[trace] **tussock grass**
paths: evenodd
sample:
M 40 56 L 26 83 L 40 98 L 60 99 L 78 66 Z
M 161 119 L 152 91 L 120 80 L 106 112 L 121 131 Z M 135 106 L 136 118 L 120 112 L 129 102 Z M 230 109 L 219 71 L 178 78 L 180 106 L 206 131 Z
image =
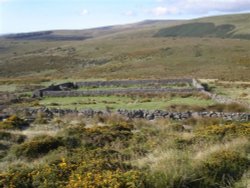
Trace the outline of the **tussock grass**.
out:
M 216 144 L 211 145 L 211 143 L 206 145 L 205 150 L 194 149 L 197 151 L 194 157 L 194 160 L 203 160 L 205 159 L 213 153 L 215 153 L 223 150 L 234 151 L 239 151 L 244 152 L 244 151 L 248 146 L 249 148 L 249 140 L 246 138 L 237 138 L 231 141 L 227 141 L 229 142 Z

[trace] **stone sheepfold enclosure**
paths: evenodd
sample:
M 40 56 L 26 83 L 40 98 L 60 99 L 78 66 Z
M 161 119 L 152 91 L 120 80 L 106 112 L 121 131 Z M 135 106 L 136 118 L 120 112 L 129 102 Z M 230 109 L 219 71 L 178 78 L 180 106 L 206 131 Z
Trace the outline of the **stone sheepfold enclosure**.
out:
M 163 80 L 124 80 L 102 81 L 80 82 L 69 82 L 56 85 L 52 85 L 46 88 L 34 91 L 33 97 L 67 97 L 86 96 L 90 96 L 111 95 L 118 94 L 141 93 L 151 93 L 155 94 L 162 93 L 190 93 L 203 91 L 205 89 L 194 79 L 165 79 Z M 188 87 L 173 88 L 169 87 L 161 88 L 162 85 L 173 85 L 176 84 L 185 84 L 190 86 Z M 138 86 L 135 88 L 124 88 L 118 89 L 114 88 L 108 89 L 102 89 L 102 87 L 128 87 L 130 86 Z M 82 90 L 76 90 L 79 88 L 87 88 L 90 87 L 95 87 L 101 89 L 89 90 L 88 89 Z M 157 87 L 152 87 L 148 88 L 149 85 L 159 86 Z

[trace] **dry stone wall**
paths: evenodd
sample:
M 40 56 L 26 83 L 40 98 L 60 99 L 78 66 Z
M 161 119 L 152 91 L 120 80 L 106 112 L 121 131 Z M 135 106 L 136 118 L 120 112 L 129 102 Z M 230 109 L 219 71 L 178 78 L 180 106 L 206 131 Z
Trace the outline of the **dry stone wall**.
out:
M 122 80 L 104 81 L 86 82 L 75 82 L 76 86 L 81 87 L 90 87 L 95 86 L 99 87 L 110 86 L 122 86 L 139 85 L 156 84 L 173 84 L 184 83 L 193 84 L 193 79 L 165 79 L 161 80 Z
M 43 89 L 37 90 L 33 93 L 33 97 L 42 97 L 46 96 L 53 97 L 65 97 L 86 96 L 109 95 L 119 94 L 136 93 L 154 93 L 154 94 L 171 92 L 174 93 L 189 93 L 202 91 L 204 88 L 200 85 L 199 85 L 197 81 L 193 79 L 169 79 L 165 80 L 124 80 L 104 81 L 82 82 L 70 83 L 72 82 L 52 86 Z M 74 90 L 75 88 L 86 87 L 94 87 L 117 86 L 130 86 L 133 85 L 137 85 L 142 88 L 129 88 L 119 89 L 101 90 L 103 89 L 95 90 L 84 90 L 80 91 L 78 90 Z M 146 86 L 153 84 L 158 85 L 177 84 L 181 84 L 179 83 L 188 84 L 191 86 L 188 88 L 150 88 L 144 88 L 142 87 Z
M 67 109 L 63 109 L 51 108 L 53 109 L 45 108 L 28 108 L 26 109 L 22 109 L 22 112 L 26 111 L 25 112 L 26 116 L 30 119 L 35 119 L 37 114 L 39 113 L 43 113 L 45 117 L 50 118 L 63 116 L 67 114 L 74 114 L 80 116 L 89 117 L 93 117 L 99 115 L 107 115 L 116 114 L 131 119 L 137 118 L 151 120 L 162 118 L 166 119 L 177 120 L 183 120 L 191 118 L 217 118 L 222 119 L 226 121 L 232 121 L 249 122 L 250 120 L 250 114 L 248 113 L 236 113 L 214 112 L 194 112 L 190 111 L 184 112 L 171 112 L 160 110 L 156 110 L 152 111 L 139 109 L 137 110 L 133 110 L 119 109 L 115 111 L 112 112 L 104 110 L 82 109 L 77 110 Z M 4 114 L 6 115 L 4 116 L 8 115 L 10 114 Z
M 40 97 L 47 96 L 43 94 L 46 92 L 55 91 L 60 91 L 73 89 L 77 88 L 75 84 L 71 82 L 66 82 L 68 83 L 64 83 L 56 85 L 50 85 L 49 87 L 34 91 L 33 93 L 33 97 Z
M 227 104 L 236 103 L 246 107 L 247 108 L 249 108 L 250 110 L 250 104 L 246 102 L 241 101 L 233 99 L 230 98 L 225 96 L 219 95 L 205 91 L 206 90 L 201 90 L 201 92 L 208 96 L 213 100 L 219 103 Z
M 145 93 L 157 94 L 166 93 L 188 93 L 201 92 L 208 96 L 213 100 L 219 103 L 229 104 L 230 103 L 238 103 L 250 109 L 250 105 L 246 103 L 223 96 L 215 94 L 205 91 L 204 87 L 195 79 L 164 79 L 162 80 L 124 80 L 102 81 L 80 82 L 75 83 L 71 82 L 56 85 L 52 85 L 46 88 L 34 91 L 33 93 L 33 97 L 42 97 L 46 96 L 51 97 L 67 97 L 90 96 L 112 95 L 119 94 L 127 94 L 134 93 L 138 94 Z M 100 87 L 111 86 L 122 87 L 131 86 L 131 85 L 140 87 L 142 88 L 134 88 L 114 89 L 104 90 L 100 89 L 96 90 L 76 90 L 76 88 L 87 87 Z M 163 85 L 174 84 L 183 84 L 181 83 L 190 85 L 189 89 L 184 87 L 182 88 L 144 88 L 142 87 L 153 85 L 159 86 Z

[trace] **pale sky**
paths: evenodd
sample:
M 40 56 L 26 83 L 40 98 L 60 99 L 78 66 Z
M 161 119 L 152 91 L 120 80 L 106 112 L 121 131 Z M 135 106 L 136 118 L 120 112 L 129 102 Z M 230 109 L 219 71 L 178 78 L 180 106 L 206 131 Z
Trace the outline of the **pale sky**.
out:
M 250 12 L 250 0 L 0 0 L 0 34 L 25 32 L 58 29 L 81 29 L 104 26 L 111 25 L 130 23 L 141 21 L 148 19 L 187 19 L 215 15 L 237 13 Z

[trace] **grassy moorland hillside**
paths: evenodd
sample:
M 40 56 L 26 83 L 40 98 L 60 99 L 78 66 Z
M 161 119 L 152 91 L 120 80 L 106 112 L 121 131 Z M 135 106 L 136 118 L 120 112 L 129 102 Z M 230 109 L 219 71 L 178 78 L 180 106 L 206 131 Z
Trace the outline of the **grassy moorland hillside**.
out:
M 22 79 L 23 80 L 34 80 L 34 76 L 37 80 L 46 79 L 64 79 L 68 78 L 77 79 L 109 79 L 158 78 L 183 77 L 196 77 L 208 79 L 208 78 L 226 80 L 237 80 L 250 81 L 250 59 L 249 54 L 250 48 L 249 40 L 243 39 L 234 39 L 241 35 L 247 36 L 250 32 L 249 19 L 249 14 L 243 14 L 241 15 L 235 15 L 223 16 L 184 21 L 148 21 L 122 26 L 114 26 L 94 29 L 74 31 L 61 31 L 41 32 L 25 35 L 21 34 L 1 37 L 0 42 L 0 73 L 1 81 Z M 165 29 L 172 32 L 177 32 L 176 37 L 154 37 Z M 223 36 L 229 29 L 231 34 L 229 38 Z M 204 27 L 206 30 L 206 35 L 202 34 Z M 192 30 L 194 26 L 199 28 Z
M 171 27 L 164 28 L 159 31 L 155 36 L 160 37 L 210 37 L 229 38 L 246 39 L 250 39 L 250 23 L 249 25 L 250 18 L 250 14 L 240 14 L 238 15 L 234 15 L 218 16 L 206 18 L 191 20 L 190 22 Z
M 246 34 L 248 34 L 249 36 L 250 30 L 250 14 L 240 14 L 236 15 L 233 15 L 219 16 L 204 18 L 195 20 L 195 21 L 204 22 L 213 22 L 215 25 L 228 24 L 234 25 L 235 27 L 234 31 L 233 31 L 235 35 Z

